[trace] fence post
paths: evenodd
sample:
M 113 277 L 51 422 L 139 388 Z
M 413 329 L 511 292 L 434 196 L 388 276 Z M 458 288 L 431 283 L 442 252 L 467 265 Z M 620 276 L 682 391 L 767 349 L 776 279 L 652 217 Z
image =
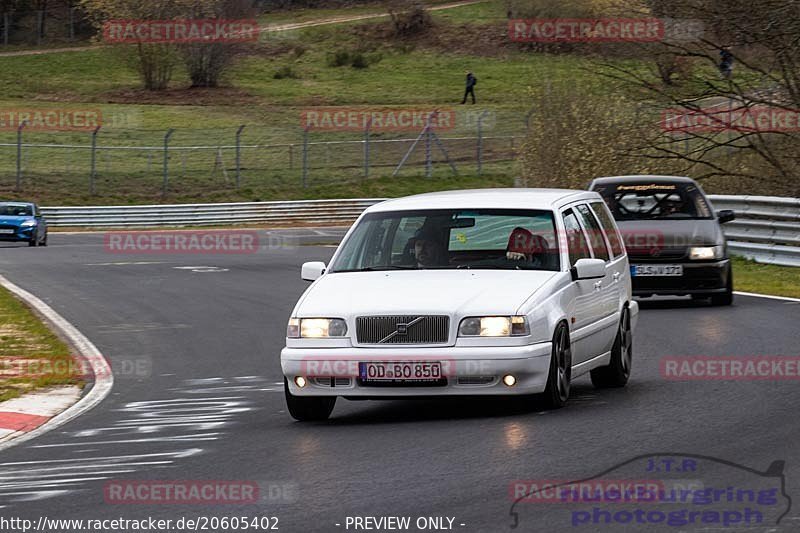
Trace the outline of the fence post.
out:
M 238 129 L 236 135 L 236 189 L 240 188 L 241 180 L 241 135 L 246 126 L 242 124 Z
M 364 138 L 364 177 L 365 179 L 369 177 L 370 161 L 370 129 L 372 120 L 371 116 L 367 122 L 365 127 Z
M 68 16 L 69 20 L 68 25 L 69 23 L 69 40 L 73 42 L 75 38 L 74 23 L 74 12 L 75 8 L 70 4 L 68 7 L 69 14 Z
M 729 99 L 728 104 L 728 121 L 727 125 L 728 133 L 728 143 L 727 150 L 729 154 L 733 152 L 734 148 L 732 144 L 734 140 L 734 132 L 732 127 L 732 118 L 733 104 L 733 100 Z
M 303 143 L 302 168 L 302 187 L 305 188 L 307 187 L 308 170 L 308 155 L 309 133 L 310 127 L 306 127 L 304 130 Z
M 425 140 L 426 175 L 429 179 L 432 175 L 432 154 L 431 145 L 432 141 L 431 128 L 431 117 L 433 116 L 433 112 L 427 117 L 425 131 L 426 135 Z
M 8 12 L 3 12 L 3 41 L 5 46 L 8 46 L 9 42 L 10 22 L 10 17 Z
M 477 145 L 476 149 L 477 167 L 477 175 L 481 177 L 482 171 L 482 148 L 483 140 L 482 136 L 483 128 L 483 121 L 485 117 L 489 112 L 485 110 L 479 115 L 477 122 Z
M 97 126 L 92 133 L 91 144 L 91 158 L 90 181 L 90 195 L 95 195 L 96 191 L 95 187 L 96 177 L 96 161 L 97 139 L 98 134 L 102 126 Z
M 169 129 L 164 138 L 164 151 L 163 170 L 163 174 L 162 195 L 166 196 L 168 187 L 169 175 L 169 142 L 171 137 L 175 130 L 173 129 Z
M 27 125 L 27 121 L 23 121 L 19 126 L 17 130 L 17 150 L 16 173 L 16 191 L 21 191 L 22 167 L 22 150 L 23 128 Z

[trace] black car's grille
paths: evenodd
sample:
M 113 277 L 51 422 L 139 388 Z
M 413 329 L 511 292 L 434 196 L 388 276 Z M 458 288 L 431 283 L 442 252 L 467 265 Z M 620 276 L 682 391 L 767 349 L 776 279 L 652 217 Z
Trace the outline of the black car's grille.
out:
M 634 263 L 639 262 L 648 262 L 661 263 L 671 261 L 680 260 L 686 258 L 688 251 L 686 247 L 663 247 L 655 246 L 645 248 L 631 247 L 627 247 L 628 256 L 630 261 Z
M 401 315 L 399 316 L 378 316 L 358 317 L 356 323 L 357 339 L 360 344 L 442 344 L 447 342 L 449 337 L 449 316 Z

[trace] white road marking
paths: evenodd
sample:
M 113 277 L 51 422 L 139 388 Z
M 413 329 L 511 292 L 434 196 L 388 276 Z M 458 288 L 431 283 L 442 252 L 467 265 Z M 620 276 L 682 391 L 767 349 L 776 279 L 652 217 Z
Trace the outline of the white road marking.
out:
M 182 270 L 186 270 L 195 273 L 216 273 L 227 272 L 230 270 L 228 269 L 212 266 L 186 266 L 184 267 L 172 267 L 175 269 Z
M 114 262 L 100 263 L 86 264 L 83 266 L 131 266 L 148 265 L 152 265 L 165 264 L 165 262 L 156 262 L 140 261 L 135 262 Z
M 738 291 L 734 291 L 734 294 L 738 295 L 762 298 L 779 300 L 795 302 L 800 302 L 800 298 L 797 298 L 778 296 L 761 294 L 757 293 L 753 293 Z
M 39 298 L 19 287 L 0 275 L 0 284 L 36 310 L 49 322 L 67 338 L 77 351 L 90 365 L 95 376 L 94 386 L 76 403 L 37 428 L 16 438 L 0 444 L 0 451 L 42 435 L 74 419 L 93 408 L 106 398 L 113 388 L 114 381 L 112 369 L 108 362 L 93 343 L 70 323 Z
M 64 410 L 65 406 L 73 405 L 80 398 L 81 390 L 78 386 L 67 386 L 45 391 L 29 394 L 0 403 L 0 411 L 7 412 L 21 413 L 39 416 L 51 417 Z
M 221 433 L 216 432 L 214 433 L 208 433 L 192 434 L 164 437 L 113 440 L 105 441 L 81 442 L 74 442 L 32 446 L 35 448 L 45 448 L 68 447 L 91 445 L 124 444 L 155 442 L 176 442 L 187 441 L 192 442 L 217 440 Z
M 224 434 L 222 429 L 232 424 L 241 413 L 252 410 L 252 402 L 247 396 L 231 394 L 231 390 L 214 392 L 207 396 L 194 395 L 199 383 L 210 389 L 232 387 L 255 393 L 269 381 L 260 376 L 242 376 L 234 378 L 213 377 L 181 381 L 183 388 L 166 390 L 175 391 L 175 396 L 158 399 L 128 402 L 113 410 L 121 415 L 109 426 L 62 432 L 63 438 L 56 443 L 36 445 L 31 448 L 41 448 L 46 457 L 57 457 L 36 461 L 12 462 L 0 463 L 0 500 L 3 504 L 35 501 L 88 491 L 84 486 L 87 482 L 107 480 L 124 474 L 161 469 L 174 469 L 180 460 L 204 453 L 204 443 L 220 439 Z M 105 446 L 116 446 L 125 445 L 126 455 L 106 455 L 99 451 Z M 140 454 L 133 453 L 137 445 L 163 446 Z M 169 449 L 176 446 L 192 446 L 185 449 Z

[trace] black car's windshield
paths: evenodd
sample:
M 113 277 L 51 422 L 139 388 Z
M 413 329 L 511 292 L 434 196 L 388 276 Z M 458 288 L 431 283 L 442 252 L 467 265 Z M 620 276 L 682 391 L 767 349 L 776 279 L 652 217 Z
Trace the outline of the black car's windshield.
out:
M 427 210 L 372 213 L 363 218 L 346 241 L 329 272 L 341 272 L 420 269 L 472 269 L 545 270 L 558 271 L 560 267 L 553 212 L 548 211 L 488 209 L 469 210 Z
M 612 212 L 615 219 L 619 221 L 632 220 L 667 219 L 712 219 L 712 212 L 704 196 L 694 184 L 678 182 L 674 183 L 656 183 L 643 181 L 639 183 L 615 183 L 595 185 L 594 190 L 601 194 Z
M 22 205 L 6 204 L 0 204 L 0 216 L 33 216 L 33 211 L 31 206 Z

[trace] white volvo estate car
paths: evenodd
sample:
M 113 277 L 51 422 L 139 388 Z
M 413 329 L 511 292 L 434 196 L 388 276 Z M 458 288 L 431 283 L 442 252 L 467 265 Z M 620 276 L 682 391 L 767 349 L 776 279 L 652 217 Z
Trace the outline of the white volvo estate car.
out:
M 367 209 L 348 232 L 328 266 L 316 261 L 302 266 L 302 278 L 312 282 L 293 310 L 281 359 L 289 412 L 297 420 L 323 420 L 330 416 L 337 397 L 364 398 L 465 395 L 540 395 L 546 407 L 563 407 L 569 396 L 570 380 L 589 371 L 595 387 L 623 387 L 630 378 L 633 333 L 639 305 L 632 300 L 629 266 L 621 236 L 601 196 L 596 192 L 543 189 L 482 189 L 424 194 L 383 202 Z

